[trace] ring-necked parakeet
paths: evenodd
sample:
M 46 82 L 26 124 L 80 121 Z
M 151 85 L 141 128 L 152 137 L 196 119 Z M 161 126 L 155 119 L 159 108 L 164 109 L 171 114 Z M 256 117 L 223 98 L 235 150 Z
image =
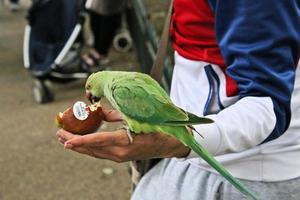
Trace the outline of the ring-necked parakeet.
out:
M 212 123 L 213 121 L 207 118 L 202 118 L 186 112 L 174 105 L 165 91 L 156 81 L 146 74 L 135 72 L 107 71 L 102 71 L 90 75 L 86 83 L 86 94 L 91 102 L 99 101 L 102 97 L 106 97 L 113 107 L 121 113 L 130 130 L 136 134 L 143 133 L 149 133 L 162 132 L 175 137 L 181 142 L 195 152 L 234 186 L 241 192 L 250 198 L 255 200 L 258 198 L 235 178 L 204 148 L 195 140 L 188 127 L 195 124 L 199 124 Z

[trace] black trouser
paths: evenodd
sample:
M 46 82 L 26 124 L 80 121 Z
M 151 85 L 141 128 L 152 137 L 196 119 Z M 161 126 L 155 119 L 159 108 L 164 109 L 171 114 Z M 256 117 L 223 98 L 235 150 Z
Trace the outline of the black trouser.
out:
M 107 54 L 114 37 L 117 29 L 120 27 L 121 21 L 121 13 L 110 15 L 101 15 L 94 12 L 90 12 L 90 23 L 91 27 L 94 37 L 94 47 L 100 54 L 105 55 Z

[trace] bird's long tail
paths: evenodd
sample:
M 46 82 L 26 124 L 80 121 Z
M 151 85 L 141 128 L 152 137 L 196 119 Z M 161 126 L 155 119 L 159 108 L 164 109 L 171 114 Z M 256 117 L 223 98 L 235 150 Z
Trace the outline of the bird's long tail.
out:
M 241 192 L 251 199 L 255 200 L 259 200 L 258 199 L 254 193 L 252 192 L 244 185 L 230 174 L 214 157 L 210 155 L 210 153 L 204 148 L 198 144 L 194 138 L 189 142 L 188 146 L 195 152 L 203 159 L 212 167 L 217 171 L 226 179 L 236 188 Z
M 254 193 L 250 191 L 247 187 L 234 177 L 225 169 L 223 165 L 218 162 L 208 151 L 197 142 L 193 136 L 193 135 L 189 134 L 187 130 L 183 130 L 186 128 L 182 127 L 175 127 L 178 128 L 176 131 L 171 132 L 171 128 L 169 133 L 169 130 L 168 133 L 174 136 L 191 149 L 195 152 L 212 167 L 218 172 L 238 190 L 252 200 L 258 200 L 258 199 Z

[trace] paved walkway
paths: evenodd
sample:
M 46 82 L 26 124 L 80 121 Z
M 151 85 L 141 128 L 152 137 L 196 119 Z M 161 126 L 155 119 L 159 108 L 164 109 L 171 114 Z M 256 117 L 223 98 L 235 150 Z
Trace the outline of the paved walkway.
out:
M 94 159 L 64 150 L 60 144 L 56 141 L 55 133 L 57 129 L 54 124 L 54 117 L 58 112 L 63 110 L 77 100 L 84 100 L 84 81 L 79 81 L 66 85 L 54 85 L 54 92 L 57 99 L 52 103 L 44 105 L 39 105 L 35 103 L 32 97 L 32 78 L 29 72 L 23 68 L 22 59 L 22 44 L 23 30 L 26 23 L 24 18 L 25 14 L 25 10 L 15 13 L 11 13 L 7 7 L 0 6 L 0 123 L 0 200 L 124 200 L 129 198 L 130 188 L 130 182 L 126 164 L 117 164 L 109 161 Z M 113 58 L 116 58 L 113 66 L 131 66 L 132 55 L 120 55 L 112 54 Z M 106 175 L 101 171 L 107 167 L 115 169 L 113 175 Z

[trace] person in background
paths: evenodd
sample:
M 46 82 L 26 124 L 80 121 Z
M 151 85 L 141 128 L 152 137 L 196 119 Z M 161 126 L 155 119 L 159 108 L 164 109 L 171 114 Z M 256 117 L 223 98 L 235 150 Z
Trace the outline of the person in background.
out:
M 90 66 L 94 66 L 99 67 L 108 63 L 109 62 L 108 55 L 109 49 L 112 43 L 114 37 L 121 24 L 122 14 L 126 6 L 126 0 L 88 0 L 86 3 L 86 7 L 89 11 L 90 21 L 90 26 L 92 34 L 94 38 L 93 46 L 88 53 L 84 54 L 82 58 L 83 58 L 84 62 Z
M 200 116 L 205 116 L 214 120 L 213 124 L 194 126 L 196 130 L 202 134 L 203 138 L 195 133 L 194 137 L 230 171 L 235 177 L 239 179 L 262 200 L 299 200 L 300 184 L 300 77 L 298 63 L 300 52 L 300 0 L 262 0 L 254 2 L 250 0 L 233 0 L 229 1 L 207 0 L 175 0 L 171 28 L 171 36 L 175 53 L 175 65 L 172 79 L 171 98 L 175 104 L 185 110 Z M 67 142 L 65 148 L 99 158 L 121 162 L 131 160 L 141 160 L 151 158 L 165 158 L 144 175 L 132 195 L 132 200 L 217 200 L 240 200 L 245 198 L 192 151 L 188 151 L 184 146 L 160 133 L 135 135 L 132 143 L 128 145 L 125 129 L 112 132 L 100 132 L 84 136 L 78 136 L 60 129 L 57 134 L 61 143 Z M 117 114 L 113 117 L 111 112 L 106 115 L 112 120 L 118 119 Z

